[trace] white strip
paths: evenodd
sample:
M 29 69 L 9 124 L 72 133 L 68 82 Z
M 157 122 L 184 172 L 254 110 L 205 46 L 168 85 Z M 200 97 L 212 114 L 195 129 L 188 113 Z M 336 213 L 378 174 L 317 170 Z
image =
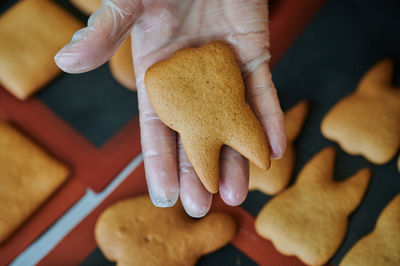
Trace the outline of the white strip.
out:
M 17 266 L 35 265 L 51 251 L 72 229 L 88 215 L 110 194 L 116 189 L 143 160 L 141 153 L 136 158 L 131 161 L 118 175 L 103 191 L 97 194 L 92 191 L 93 190 L 88 189 L 83 197 L 69 210 L 50 228 L 41 236 L 35 241 L 14 260 L 10 265 Z

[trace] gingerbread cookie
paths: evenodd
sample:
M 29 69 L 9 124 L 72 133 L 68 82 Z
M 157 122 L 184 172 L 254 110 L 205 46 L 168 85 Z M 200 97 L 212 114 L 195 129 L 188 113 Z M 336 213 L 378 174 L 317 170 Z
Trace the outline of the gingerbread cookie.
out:
M 6 240 L 41 204 L 66 180 L 69 172 L 65 166 L 51 156 L 14 127 L 8 123 L 0 121 L 0 244 Z
M 385 208 L 378 219 L 374 230 L 356 243 L 350 250 L 343 259 L 340 265 L 346 266 L 347 265 L 361 265 L 366 266 L 387 265 L 391 265 L 395 266 L 400 265 L 400 194 L 398 194 Z
M 400 146 L 400 89 L 396 88 L 392 86 L 393 64 L 392 60 L 383 60 L 377 64 L 365 74 L 358 86 L 357 90 L 337 103 L 324 118 L 321 125 L 321 130 L 324 136 L 330 140 L 337 141 L 343 150 L 353 155 L 362 155 L 372 162 L 378 164 L 384 164 L 393 158 L 397 152 Z
M 19 99 L 24 100 L 41 88 L 61 72 L 55 63 L 53 59 L 58 50 L 62 48 L 65 43 L 69 42 L 75 31 L 79 30 L 83 26 L 80 22 L 52 1 L 48 0 L 21 0 L 0 16 L 0 83 L 12 94 Z
M 366 190 L 370 177 L 370 172 L 367 168 L 361 170 L 351 177 L 341 182 L 334 182 L 333 175 L 335 152 L 333 148 L 325 148 L 311 159 L 303 168 L 293 186 L 282 192 L 267 203 L 257 216 L 255 224 L 256 230 L 261 236 L 272 241 L 277 250 L 286 255 L 295 255 L 303 262 L 310 265 L 321 265 L 327 263 L 339 247 L 346 233 L 348 217 L 360 203 Z
M 87 15 L 90 15 L 96 11 L 101 6 L 102 2 L 102 0 L 70 0 L 70 2 L 82 12 Z
M 287 139 L 287 145 L 285 153 L 281 159 L 277 160 L 271 160 L 271 165 L 270 169 L 266 171 L 258 168 L 254 164 L 250 163 L 250 169 L 249 190 L 258 190 L 266 194 L 273 195 L 279 192 L 288 185 L 293 171 L 295 160 L 295 152 L 293 143 L 299 134 L 306 116 L 308 112 L 309 106 L 306 101 L 301 101 L 285 113 L 285 127 Z
M 265 170 L 269 168 L 270 158 L 266 136 L 259 122 L 253 112 L 245 101 L 245 92 L 240 70 L 233 54 L 227 45 L 219 41 L 213 41 L 199 48 L 187 48 L 179 50 L 168 60 L 157 63 L 149 68 L 145 75 L 145 83 L 147 92 L 154 109 L 165 124 L 180 134 L 185 151 L 197 174 L 208 191 L 214 193 L 218 192 L 219 164 L 220 150 L 222 145 L 228 145 L 246 157 L 257 166 Z
M 218 212 L 214 212 L 201 219 L 193 219 L 188 216 L 179 201 L 174 207 L 168 208 L 155 207 L 147 195 L 128 199 L 118 202 L 104 211 L 100 216 L 95 227 L 95 236 L 97 244 L 105 256 L 112 261 L 116 261 L 118 265 L 194 265 L 201 256 L 216 250 L 225 245 L 233 239 L 236 229 L 235 221 L 228 215 Z
M 113 76 L 120 84 L 127 88 L 131 90 L 136 90 L 136 82 L 133 63 L 131 45 L 131 39 L 132 38 L 128 37 L 117 51 L 110 60 L 109 63 L 110 69 Z

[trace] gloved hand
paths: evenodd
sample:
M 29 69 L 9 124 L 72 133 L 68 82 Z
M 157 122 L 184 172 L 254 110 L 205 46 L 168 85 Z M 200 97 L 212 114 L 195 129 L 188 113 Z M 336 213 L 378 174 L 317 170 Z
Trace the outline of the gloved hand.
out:
M 222 40 L 231 46 L 241 68 L 245 83 L 247 100 L 261 123 L 269 140 L 271 157 L 277 159 L 283 155 L 286 145 L 282 112 L 279 103 L 268 65 L 269 58 L 268 9 L 266 0 L 141 0 L 104 0 L 102 6 L 89 18 L 87 27 L 76 32 L 71 41 L 55 57 L 56 64 L 67 73 L 79 73 L 88 71 L 100 66 L 110 58 L 128 35 L 132 33 L 132 45 L 139 104 L 142 149 L 143 153 L 148 187 L 152 201 L 156 206 L 167 207 L 174 205 L 179 195 L 186 212 L 193 217 L 203 217 L 210 208 L 212 196 L 202 185 L 186 156 L 177 134 L 162 123 L 152 107 L 146 92 L 144 81 L 145 70 L 153 64 L 168 58 L 177 50 L 184 47 L 197 46 L 212 40 Z M 248 190 L 248 161 L 231 148 L 224 146 L 221 153 L 220 166 L 220 195 L 228 205 L 240 205 L 245 198 Z

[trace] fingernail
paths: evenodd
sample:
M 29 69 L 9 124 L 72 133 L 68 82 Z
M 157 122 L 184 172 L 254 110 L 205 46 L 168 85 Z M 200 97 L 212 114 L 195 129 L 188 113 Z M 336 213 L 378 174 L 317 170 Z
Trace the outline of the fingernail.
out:
M 280 136 L 282 137 L 278 137 L 274 140 L 272 140 L 271 147 L 271 155 L 270 153 L 271 158 L 276 160 L 282 158 L 282 157 L 284 154 L 286 147 L 286 137 L 284 136 Z M 281 139 L 278 139 L 279 138 Z
M 67 51 L 69 47 L 70 44 L 68 44 L 65 46 L 55 55 L 54 60 L 57 66 L 61 69 L 66 72 L 71 72 L 72 68 L 72 67 L 76 62 L 76 58 L 73 53 L 71 53 Z
M 204 206 L 202 207 L 196 207 L 196 210 L 191 210 L 187 208 L 184 207 L 185 210 L 187 214 L 193 218 L 200 218 L 205 216 L 209 211 L 209 207 Z
M 61 66 L 64 66 L 69 63 L 64 60 L 66 60 L 71 57 L 71 55 L 65 56 L 65 54 L 66 50 L 70 49 L 72 45 L 73 45 L 81 40 L 82 40 L 83 36 L 86 31 L 88 31 L 88 27 L 86 27 L 79 30 L 74 33 L 70 42 L 71 43 L 66 44 L 55 56 L 54 59 L 59 67 L 62 68 Z
M 179 190 L 173 189 L 161 191 L 153 191 L 150 187 L 149 190 L 150 197 L 153 203 L 156 207 L 172 207 L 177 202 L 179 194 Z
M 85 64 L 85 60 L 82 59 L 82 55 L 83 53 L 78 48 L 74 46 L 70 43 L 65 46 L 55 55 L 54 60 L 57 66 L 65 72 L 73 74 L 78 73 L 80 73 L 86 71 L 91 68 L 91 65 Z
M 61 49 L 60 49 L 54 57 L 54 60 L 58 66 L 58 62 L 60 58 L 62 55 L 64 47 Z
M 225 203 L 231 206 L 237 206 L 243 203 L 247 196 L 247 190 L 244 192 L 246 192 L 245 194 L 241 193 L 234 189 L 225 189 L 220 192 L 223 199 Z M 226 192 L 224 193 L 223 191 L 224 191 Z
M 56 64 L 59 68 L 64 69 L 63 66 L 64 68 L 64 61 L 63 63 L 65 56 L 64 58 L 64 53 L 67 48 L 68 44 L 66 45 L 60 50 L 58 52 L 54 57 L 54 60 Z
M 185 197 L 186 200 L 181 200 L 183 207 L 188 215 L 194 218 L 200 218 L 206 215 L 209 211 L 211 206 L 212 200 L 212 195 L 210 194 L 208 198 L 204 201 L 199 202 L 199 198 L 197 197 L 191 198 L 193 197 Z

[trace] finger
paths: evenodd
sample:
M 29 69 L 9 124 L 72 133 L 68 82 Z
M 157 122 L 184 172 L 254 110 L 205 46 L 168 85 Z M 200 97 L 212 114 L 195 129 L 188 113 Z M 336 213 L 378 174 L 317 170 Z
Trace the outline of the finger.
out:
M 75 33 L 70 43 L 65 46 L 59 51 L 55 57 L 56 64 L 64 71 L 70 73 L 80 73 L 88 71 L 98 67 L 108 61 L 129 34 L 135 22 L 143 10 L 142 1 L 136 0 L 105 0 L 97 11 L 90 16 L 87 27 L 80 30 Z
M 148 187 L 149 193 L 154 205 L 161 207 L 166 207 L 173 206 L 176 202 L 179 195 L 178 166 L 176 148 L 177 141 L 175 132 L 170 129 L 162 122 L 152 106 L 146 91 L 144 80 L 145 73 L 148 67 L 168 56 L 172 48 L 172 52 L 181 47 L 171 45 L 143 57 L 137 56 L 134 60 L 139 112 L 141 135 L 141 141 Z M 132 38 L 132 45 L 141 41 L 133 38 Z
M 262 125 L 268 137 L 271 157 L 275 159 L 281 158 L 286 148 L 286 140 L 284 124 L 284 118 L 283 113 L 280 107 L 279 101 L 275 87 L 273 83 L 270 70 L 266 61 L 260 64 L 249 74 L 245 80 L 246 86 L 246 96 L 248 101 Z
M 138 84 L 142 84 L 138 88 L 139 113 L 141 133 L 141 141 L 147 182 L 149 193 L 154 205 L 161 207 L 166 207 L 173 206 L 177 201 L 179 194 L 179 189 L 177 165 L 176 142 L 176 133 L 163 124 L 153 109 L 145 91 L 143 82 L 139 80 Z
M 144 112 L 140 119 L 141 121 L 141 141 L 145 167 L 146 179 L 150 196 L 154 205 L 160 207 L 169 207 L 175 204 L 179 195 L 179 189 L 176 154 L 176 139 L 175 134 L 163 125 L 156 114 L 152 112 Z
M 220 185 L 219 189 L 222 200 L 227 204 L 233 206 L 240 205 L 245 199 L 247 195 L 248 191 L 249 173 L 249 169 L 248 160 L 241 155 L 230 147 L 228 146 L 224 146 L 221 150 L 220 178 Z
M 146 91 L 144 80 L 146 70 L 153 64 L 169 56 L 175 51 L 183 46 L 184 42 L 177 42 L 159 47 L 144 51 L 144 47 L 147 47 L 146 38 L 137 33 L 137 38 L 131 38 L 132 42 L 132 55 L 134 60 L 137 92 L 141 133 L 141 139 L 147 182 L 150 196 L 155 206 L 165 207 L 172 206 L 176 203 L 179 195 L 178 166 L 176 148 L 176 134 L 161 121 L 152 106 Z
M 183 206 L 186 212 L 191 216 L 195 218 L 200 218 L 207 214 L 211 206 L 212 200 L 212 194 L 207 191 L 201 182 L 188 159 L 182 145 L 181 141 L 179 139 L 178 144 L 179 173 L 180 191 L 180 198 Z

